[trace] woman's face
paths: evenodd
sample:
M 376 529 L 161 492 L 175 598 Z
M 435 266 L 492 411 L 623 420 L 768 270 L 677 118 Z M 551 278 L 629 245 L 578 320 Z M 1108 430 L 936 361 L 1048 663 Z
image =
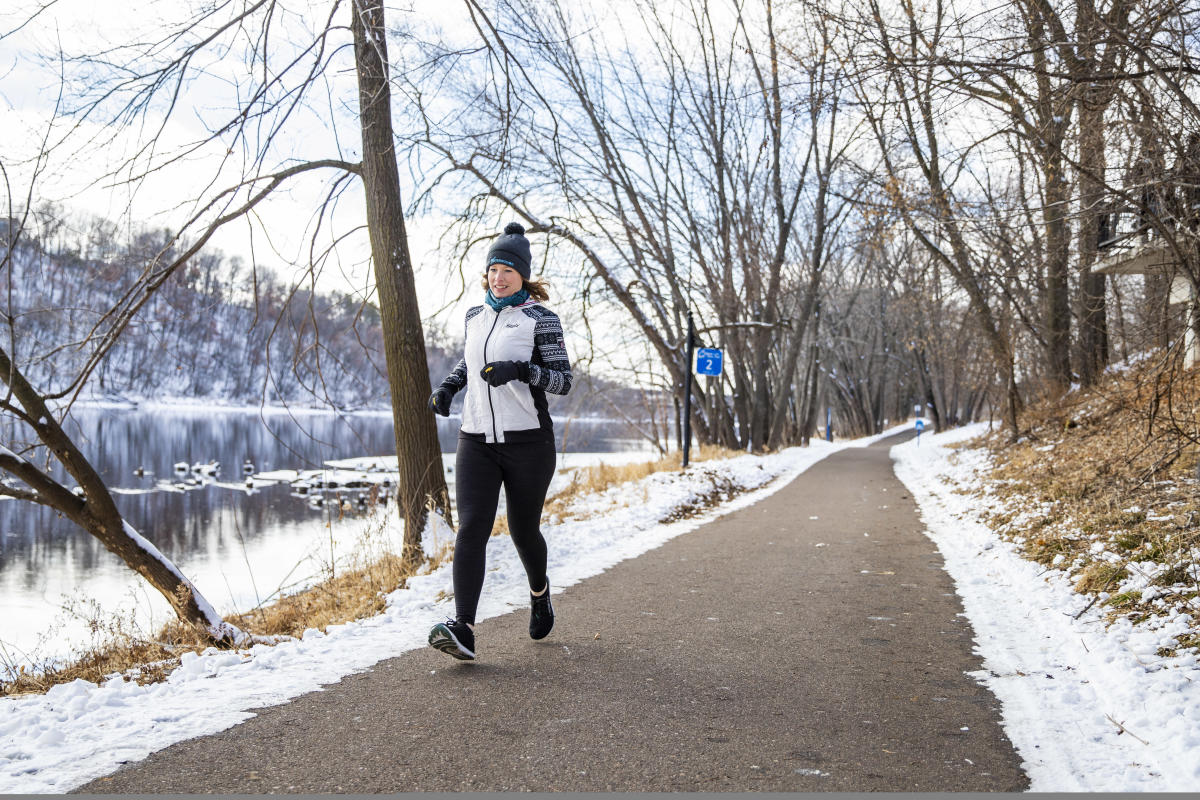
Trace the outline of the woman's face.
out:
M 523 280 L 520 274 L 513 268 L 504 264 L 494 263 L 488 266 L 487 277 L 488 283 L 493 295 L 498 298 L 508 297 L 520 290 L 523 285 Z

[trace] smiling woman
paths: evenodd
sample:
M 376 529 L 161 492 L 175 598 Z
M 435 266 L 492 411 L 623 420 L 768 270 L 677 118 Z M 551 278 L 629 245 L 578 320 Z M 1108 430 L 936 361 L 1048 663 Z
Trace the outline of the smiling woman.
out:
M 550 633 L 554 619 L 546 570 L 547 548 L 539 526 L 546 493 L 556 465 L 553 425 L 547 409 L 546 393 L 567 395 L 573 381 L 559 318 L 540 303 L 549 298 L 544 285 L 531 279 L 530 244 L 520 223 L 509 223 L 488 250 L 484 303 L 467 311 L 465 355 L 430 397 L 429 406 L 436 414 L 447 415 L 453 394 L 465 387 L 467 392 L 456 458 L 456 495 L 460 524 L 454 556 L 455 618 L 434 626 L 428 643 L 458 659 L 475 659 L 474 623 L 485 572 L 485 552 L 496 515 L 500 487 L 506 490 L 508 528 L 526 571 L 531 592 L 530 637 L 540 640 Z
M 489 260 L 488 267 L 481 281 L 482 288 L 489 292 L 493 299 L 502 299 L 515 295 L 523 289 L 535 301 L 544 302 L 549 300 L 548 284 L 544 281 L 531 278 L 528 267 L 523 274 L 515 265 L 522 257 L 528 261 L 530 255 L 527 251 L 522 254 L 518 246 L 511 245 L 517 252 L 509 253 L 503 248 L 507 245 L 499 243 L 489 250 Z M 505 236 L 519 236 L 524 239 L 524 228 L 518 223 L 509 223 L 505 229 Z

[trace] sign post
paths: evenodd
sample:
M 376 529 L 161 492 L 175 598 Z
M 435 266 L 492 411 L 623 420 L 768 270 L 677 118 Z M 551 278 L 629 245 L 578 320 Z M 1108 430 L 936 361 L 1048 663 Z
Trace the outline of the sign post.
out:
M 723 352 L 716 348 L 694 348 L 697 343 L 691 312 L 688 311 L 687 372 L 685 392 L 685 406 L 682 466 L 686 468 L 689 464 L 690 444 L 690 401 L 692 374 L 693 368 L 698 375 L 716 376 L 721 374 L 723 363 Z
M 686 365 L 685 389 L 683 423 L 682 467 L 686 468 L 689 463 L 690 443 L 691 433 L 690 416 L 693 354 L 695 342 L 695 335 L 692 315 L 689 309 L 687 316 Z

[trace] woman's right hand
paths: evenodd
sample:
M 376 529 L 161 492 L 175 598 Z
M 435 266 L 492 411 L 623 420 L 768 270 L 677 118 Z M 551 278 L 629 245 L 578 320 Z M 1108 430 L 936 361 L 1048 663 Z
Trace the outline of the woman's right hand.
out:
M 428 406 L 430 410 L 439 415 L 444 417 L 448 417 L 452 398 L 451 392 L 445 388 L 439 386 L 431 395 L 428 401 Z

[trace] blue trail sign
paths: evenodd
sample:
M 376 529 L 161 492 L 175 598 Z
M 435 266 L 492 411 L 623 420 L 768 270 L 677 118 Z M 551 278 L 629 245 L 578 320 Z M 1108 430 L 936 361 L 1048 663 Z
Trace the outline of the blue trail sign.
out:
M 698 348 L 696 354 L 696 373 L 700 375 L 716 376 L 721 374 L 722 370 L 723 355 L 722 350 L 714 348 Z

